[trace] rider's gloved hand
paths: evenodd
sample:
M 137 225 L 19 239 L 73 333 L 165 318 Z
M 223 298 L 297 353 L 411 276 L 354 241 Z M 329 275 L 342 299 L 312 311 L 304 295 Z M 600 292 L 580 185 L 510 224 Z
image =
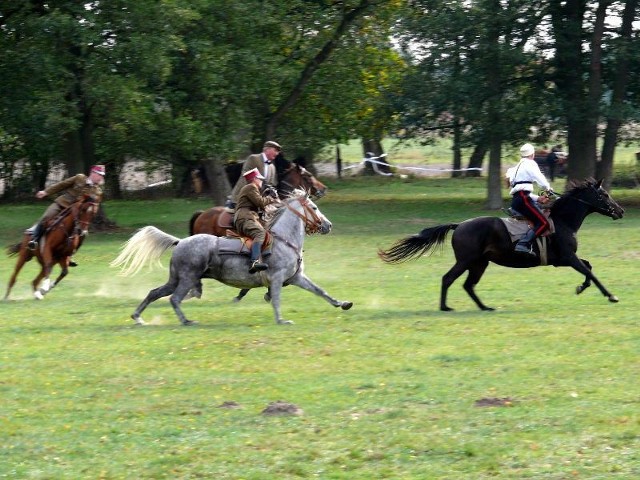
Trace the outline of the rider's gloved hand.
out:
M 263 194 L 265 195 L 263 196 L 268 196 L 274 198 L 278 198 L 277 190 L 274 188 L 270 186 L 267 186 L 264 190 Z

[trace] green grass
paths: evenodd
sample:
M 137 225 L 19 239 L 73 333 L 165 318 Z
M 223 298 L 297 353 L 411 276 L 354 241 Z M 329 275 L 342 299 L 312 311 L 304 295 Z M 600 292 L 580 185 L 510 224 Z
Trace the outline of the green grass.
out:
M 207 206 L 206 200 L 106 201 L 107 214 L 121 226 L 118 232 L 92 234 L 75 258 L 81 264 L 42 302 L 31 300 L 29 283 L 37 271 L 34 264 L 24 268 L 9 302 L 0 303 L 0 478 L 41 479 L 310 479 L 631 479 L 640 476 L 639 352 L 637 275 L 640 256 L 640 192 L 628 190 L 611 192 L 626 208 L 625 218 L 615 222 L 596 214 L 588 217 L 579 234 L 581 257 L 589 259 L 597 276 L 621 301 L 611 305 L 593 286 L 578 297 L 574 292 L 583 279 L 570 269 L 547 267 L 520 271 L 490 265 L 476 292 L 495 312 L 480 312 L 463 290 L 461 279 L 450 289 L 449 304 L 457 311 L 448 313 L 438 311 L 440 280 L 454 260 L 449 244 L 438 254 L 398 266 L 384 265 L 375 251 L 427 226 L 491 213 L 483 210 L 486 179 L 375 179 L 329 180 L 330 194 L 317 204 L 335 225 L 331 235 L 308 237 L 304 248 L 308 276 L 335 297 L 355 303 L 346 313 L 293 286 L 283 291 L 283 314 L 296 325 L 275 326 L 271 307 L 262 300 L 262 291 L 253 291 L 239 304 L 230 303 L 236 290 L 207 280 L 202 299 L 184 302 L 184 312 L 200 325 L 181 328 L 167 300 L 154 303 L 145 311 L 149 327 L 135 327 L 129 316 L 148 291 L 167 280 L 167 269 L 146 271 L 133 278 L 120 277 L 107 265 L 136 227 L 150 224 L 184 237 L 191 212 Z M 43 204 L 2 206 L 1 245 L 18 240 L 21 230 L 41 213 Z M 297 417 L 268 417 L 260 414 L 270 401 L 292 402 L 305 412 Z M 0 256 L 0 294 L 4 290 L 15 260 Z M 487 398 L 510 398 L 510 406 L 478 407 L 476 401 Z M 218 408 L 231 400 L 241 408 Z

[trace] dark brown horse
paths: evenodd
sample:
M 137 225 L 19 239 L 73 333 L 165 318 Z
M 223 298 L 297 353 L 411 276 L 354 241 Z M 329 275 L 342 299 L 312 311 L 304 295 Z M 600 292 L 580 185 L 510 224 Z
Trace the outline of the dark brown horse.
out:
M 550 235 L 546 254 L 541 256 L 538 246 L 534 244 L 535 257 L 514 252 L 514 243 L 503 220 L 497 217 L 481 217 L 468 220 L 458 224 L 446 224 L 424 229 L 419 233 L 399 241 L 387 250 L 378 252 L 381 259 L 388 263 L 398 263 L 432 253 L 435 247 L 442 245 L 449 231 L 454 231 L 451 242 L 457 263 L 442 277 L 440 310 L 451 311 L 446 302 L 448 288 L 467 270 L 468 275 L 463 287 L 481 310 L 494 310 L 482 303 L 474 290 L 490 262 L 513 268 L 528 268 L 542 265 L 569 266 L 585 276 L 585 282 L 576 288 L 578 294 L 594 283 L 611 302 L 618 302 L 617 297 L 609 292 L 592 273 L 592 267 L 588 261 L 577 256 L 577 232 L 587 215 L 596 212 L 616 220 L 622 218 L 624 211 L 601 186 L 601 181 L 588 180 L 582 183 L 573 183 L 568 191 L 555 201 L 550 210 L 550 216 L 555 226 L 555 232 Z M 546 263 L 541 261 L 544 256 Z
M 85 195 L 83 198 L 64 210 L 58 215 L 47 222 L 44 226 L 45 230 L 35 251 L 31 251 L 27 246 L 31 237 L 26 232 L 21 242 L 6 248 L 9 256 L 19 255 L 15 268 L 8 285 L 4 299 L 7 300 L 18 275 L 25 263 L 36 257 L 41 266 L 41 270 L 32 283 L 35 299 L 41 299 L 67 275 L 71 256 L 80 246 L 88 231 L 90 223 L 97 212 L 99 204 L 91 197 Z M 52 284 L 49 279 L 52 269 L 56 263 L 61 267 L 61 273 Z
M 288 198 L 295 189 L 301 189 L 307 191 L 312 198 L 321 198 L 326 192 L 327 187 L 309 172 L 304 168 L 295 163 L 289 163 L 289 166 L 278 175 L 278 183 L 277 188 L 279 197 L 283 199 Z M 198 211 L 193 214 L 189 223 L 189 235 L 199 234 L 203 233 L 219 236 L 225 236 L 227 229 L 231 228 L 231 217 L 224 218 L 225 207 L 213 207 L 203 211 Z

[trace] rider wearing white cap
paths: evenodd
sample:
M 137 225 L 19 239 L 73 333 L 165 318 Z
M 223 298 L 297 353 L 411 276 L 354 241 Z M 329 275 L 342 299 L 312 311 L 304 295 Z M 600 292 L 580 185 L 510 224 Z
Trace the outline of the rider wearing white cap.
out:
M 257 168 L 253 168 L 242 175 L 247 183 L 240 191 L 238 197 L 234 217 L 234 223 L 237 231 L 242 235 L 252 238 L 253 242 L 251 249 L 251 266 L 248 272 L 253 273 L 264 270 L 268 268 L 267 264 L 263 263 L 261 257 L 261 250 L 266 238 L 266 232 L 260 221 L 260 212 L 268 205 L 277 201 L 277 192 L 273 189 L 265 189 L 266 196 L 261 195 L 261 189 L 264 177 Z
M 534 159 L 535 149 L 531 144 L 527 143 L 520 148 L 520 162 L 515 166 L 510 168 L 506 173 L 511 189 L 509 193 L 512 197 L 511 208 L 524 216 L 532 222 L 533 226 L 517 243 L 515 251 L 531 255 L 535 255 L 532 248 L 532 241 L 543 233 L 550 227 L 550 223 L 536 203 L 538 195 L 532 193 L 534 182 L 547 191 L 553 191 L 549 183 Z

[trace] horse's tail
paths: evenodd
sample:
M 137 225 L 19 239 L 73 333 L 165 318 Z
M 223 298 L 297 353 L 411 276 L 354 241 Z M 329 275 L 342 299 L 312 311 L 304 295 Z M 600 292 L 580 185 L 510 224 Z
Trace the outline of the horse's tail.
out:
M 6 248 L 6 252 L 9 257 L 11 257 L 17 255 L 20 251 L 22 243 L 20 242 L 15 244 L 7 246 Z
M 121 274 L 125 276 L 135 275 L 140 269 L 152 262 L 157 262 L 162 254 L 168 249 L 177 245 L 180 239 L 164 232 L 153 226 L 147 226 L 140 229 L 124 244 L 118 257 L 109 264 L 113 267 L 117 267 L 121 269 Z
M 204 211 L 202 210 L 197 210 L 192 216 L 189 222 L 189 236 L 192 236 L 194 233 L 194 226 L 197 219 Z
M 400 263 L 417 257 L 426 254 L 432 254 L 436 246 L 442 246 L 449 231 L 454 230 L 459 224 L 446 224 L 424 229 L 419 233 L 398 241 L 387 250 L 379 250 L 378 255 L 383 262 L 390 263 Z

